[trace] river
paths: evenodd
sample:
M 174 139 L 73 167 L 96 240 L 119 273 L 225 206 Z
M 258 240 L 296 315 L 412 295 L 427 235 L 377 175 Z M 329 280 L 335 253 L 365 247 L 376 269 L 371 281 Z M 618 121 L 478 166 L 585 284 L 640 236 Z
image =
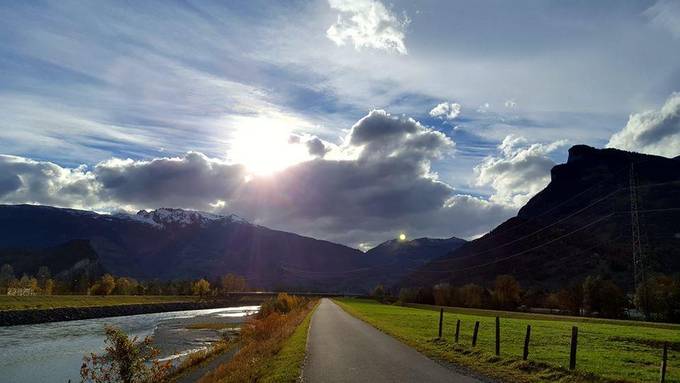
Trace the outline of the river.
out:
M 119 327 L 129 334 L 141 337 L 154 335 L 154 343 L 160 350 L 160 358 L 166 360 L 180 358 L 189 352 L 205 348 L 221 336 L 217 330 L 190 330 L 185 327 L 193 323 L 234 323 L 236 327 L 248 315 L 257 312 L 260 306 L 242 306 L 226 308 L 182 311 L 60 322 L 18 326 L 0 327 L 0 383 L 69 382 L 80 382 L 79 372 L 83 356 L 92 352 L 101 352 L 104 347 L 104 326 L 109 325 Z

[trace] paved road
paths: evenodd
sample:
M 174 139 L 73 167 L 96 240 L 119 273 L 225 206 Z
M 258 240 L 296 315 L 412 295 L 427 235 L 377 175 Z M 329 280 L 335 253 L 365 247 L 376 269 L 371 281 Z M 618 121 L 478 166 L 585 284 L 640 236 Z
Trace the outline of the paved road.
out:
M 438 382 L 458 382 L 465 383 L 480 382 L 475 379 L 452 371 L 438 364 L 411 348 L 345 312 L 329 299 L 323 299 L 312 319 L 308 343 L 308 357 L 303 373 L 304 381 L 309 383 L 360 382 L 380 383 L 385 382 L 415 382 L 419 383 Z

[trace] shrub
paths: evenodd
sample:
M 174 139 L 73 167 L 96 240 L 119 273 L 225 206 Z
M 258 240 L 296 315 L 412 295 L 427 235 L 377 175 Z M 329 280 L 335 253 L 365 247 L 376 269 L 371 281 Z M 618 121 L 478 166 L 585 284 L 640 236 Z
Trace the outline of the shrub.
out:
M 297 309 L 306 305 L 308 301 L 307 299 L 296 296 L 292 296 L 285 293 L 279 293 L 276 298 L 269 299 L 263 302 L 259 311 L 257 317 L 261 319 L 266 317 L 273 313 L 285 314 L 293 310 Z
M 162 381 L 170 369 L 170 363 L 161 363 L 155 359 L 158 354 L 158 350 L 152 346 L 152 339 L 146 336 L 141 342 L 137 342 L 137 337 L 129 337 L 120 329 L 113 327 L 106 327 L 106 349 L 103 355 L 92 354 L 84 357 L 80 372 L 83 382 L 103 383 L 108 382 L 135 383 L 146 383 Z

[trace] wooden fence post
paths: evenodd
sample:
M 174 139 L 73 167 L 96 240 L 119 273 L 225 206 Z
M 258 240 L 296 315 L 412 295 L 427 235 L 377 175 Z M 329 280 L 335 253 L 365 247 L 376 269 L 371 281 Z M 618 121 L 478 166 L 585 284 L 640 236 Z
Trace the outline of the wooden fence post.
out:
M 573 326 L 572 329 L 571 345 L 570 356 L 570 360 L 569 369 L 574 370 L 576 366 L 576 358 L 577 346 L 578 328 L 575 326 Z
M 457 321 L 455 335 L 455 343 L 458 343 L 459 339 L 460 325 L 461 322 L 459 318 Z
M 500 321 L 499 317 L 496 317 L 495 320 L 496 329 L 495 336 L 495 350 L 496 356 L 500 356 Z
M 443 318 L 443 314 L 444 312 L 443 308 L 440 308 L 439 324 L 438 333 L 438 338 L 441 339 L 442 337 Z
M 660 382 L 663 383 L 665 382 L 666 373 L 667 361 L 667 351 L 668 343 L 666 342 L 665 341 L 664 345 L 662 357 L 662 361 L 660 375 Z
M 525 337 L 523 353 L 523 360 L 527 360 L 528 358 L 529 346 L 531 329 L 531 325 L 527 325 L 526 333 Z
M 473 333 L 472 344 L 473 347 L 476 346 L 478 332 L 479 326 L 479 321 L 476 321 L 475 324 Z

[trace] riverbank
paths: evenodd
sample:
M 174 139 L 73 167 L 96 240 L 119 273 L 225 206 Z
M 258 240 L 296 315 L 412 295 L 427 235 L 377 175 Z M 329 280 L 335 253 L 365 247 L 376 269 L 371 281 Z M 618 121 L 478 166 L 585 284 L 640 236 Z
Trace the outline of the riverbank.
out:
M 197 300 L 196 296 L 162 295 L 58 295 L 13 296 L 0 295 L 0 311 L 13 310 L 48 309 L 72 307 L 84 307 L 107 306 L 142 304 L 172 303 L 181 302 L 192 302 Z
M 182 362 L 185 356 L 197 351 L 209 348 L 229 335 L 235 334 L 249 315 L 257 311 L 259 305 L 237 306 L 213 309 L 176 311 L 60 322 L 45 323 L 30 325 L 0 327 L 0 382 L 26 383 L 41 382 L 79 382 L 83 356 L 93 353 L 100 354 L 104 352 L 106 326 L 112 326 L 120 329 L 130 336 L 139 340 L 149 336 L 153 338 L 153 346 L 159 350 L 158 359 L 176 364 Z M 219 327 L 215 326 L 205 327 L 204 323 L 222 323 Z
M 303 298 L 288 296 L 284 294 L 268 304 L 264 303 L 258 316 L 248 321 L 241 331 L 240 350 L 228 363 L 224 363 L 206 374 L 197 382 L 202 383 L 227 382 L 249 382 L 256 381 L 266 383 L 275 383 L 294 382 L 298 381 L 306 352 L 306 339 L 312 313 L 319 301 L 315 299 L 311 300 Z
M 62 307 L 43 309 L 9 310 L 0 311 L 0 326 L 22 325 L 77 320 L 145 314 L 175 311 L 210 309 L 239 305 L 252 305 L 260 303 L 260 299 L 249 298 L 244 301 L 242 298 L 224 299 L 204 301 L 198 301 L 194 298 L 188 297 L 195 300 L 180 302 L 152 303 L 118 304 L 77 307 Z

